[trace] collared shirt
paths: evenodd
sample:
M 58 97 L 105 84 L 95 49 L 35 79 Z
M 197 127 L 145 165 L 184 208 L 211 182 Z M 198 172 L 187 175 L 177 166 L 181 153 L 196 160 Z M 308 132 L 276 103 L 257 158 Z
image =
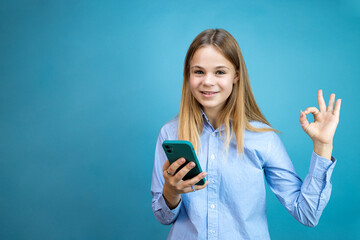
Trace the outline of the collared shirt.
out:
M 166 225 L 173 224 L 167 239 L 185 240 L 198 239 L 270 239 L 266 215 L 266 194 L 264 176 L 269 186 L 281 203 L 294 218 L 304 225 L 312 227 L 317 224 L 324 208 L 329 200 L 332 186 L 330 180 L 336 161 L 332 155 L 331 161 L 312 152 L 309 171 L 304 181 L 299 178 L 281 140 L 276 132 L 257 132 L 245 131 L 244 140 L 244 154 L 239 156 L 236 147 L 236 139 L 232 138 L 227 155 L 223 150 L 224 143 L 219 134 L 219 129 L 214 129 L 203 112 L 204 128 L 200 138 L 202 150 L 198 158 L 202 170 L 208 173 L 205 178 L 210 182 L 206 188 L 193 192 L 182 194 L 180 204 L 171 211 L 166 204 L 162 193 L 164 182 L 162 167 L 167 158 L 161 145 L 164 140 L 178 140 L 178 116 L 166 124 L 160 129 L 155 151 L 155 157 L 151 187 L 153 212 L 159 222 Z M 251 121 L 250 124 L 257 128 L 270 127 L 258 121 Z M 223 138 L 225 133 L 222 125 L 220 129 Z

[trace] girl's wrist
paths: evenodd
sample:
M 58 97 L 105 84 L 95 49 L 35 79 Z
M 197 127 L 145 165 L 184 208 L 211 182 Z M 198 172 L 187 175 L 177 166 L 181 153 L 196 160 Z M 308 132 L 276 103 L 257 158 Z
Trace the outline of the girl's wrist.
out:
M 162 194 L 167 205 L 171 210 L 176 208 L 180 202 L 181 196 L 180 194 L 175 194 L 170 191 L 165 187 L 163 188 L 163 192 Z
M 318 155 L 320 156 L 328 159 L 331 160 L 331 158 L 333 147 L 332 143 L 326 144 L 318 143 L 314 142 L 314 152 Z

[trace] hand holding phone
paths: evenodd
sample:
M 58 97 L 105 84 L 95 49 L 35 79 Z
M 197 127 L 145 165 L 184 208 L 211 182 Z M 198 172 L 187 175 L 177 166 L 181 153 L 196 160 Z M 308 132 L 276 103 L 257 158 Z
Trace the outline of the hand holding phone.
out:
M 166 155 L 171 165 L 174 162 L 178 159 L 182 157 L 185 158 L 185 162 L 174 172 L 170 172 L 174 175 L 179 171 L 187 164 L 192 162 L 195 164 L 191 170 L 183 177 L 183 180 L 186 180 L 191 179 L 198 175 L 198 174 L 202 172 L 202 170 L 191 142 L 187 141 L 177 140 L 173 141 L 165 140 L 162 145 Z M 197 185 L 201 185 L 205 184 L 205 179 L 201 179 L 200 181 L 195 184 Z
M 163 147 L 168 159 L 163 166 L 163 174 L 165 181 L 163 190 L 163 194 L 167 204 L 171 209 L 175 208 L 178 204 L 180 200 L 182 193 L 186 193 L 205 188 L 209 182 L 204 179 L 207 173 L 203 172 L 202 171 L 194 150 L 191 143 L 187 141 L 164 141 Z

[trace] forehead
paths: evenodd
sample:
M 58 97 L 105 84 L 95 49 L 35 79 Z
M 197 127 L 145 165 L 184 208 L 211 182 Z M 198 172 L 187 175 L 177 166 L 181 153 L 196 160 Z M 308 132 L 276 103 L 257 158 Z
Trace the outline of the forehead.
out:
M 231 62 L 225 58 L 225 56 L 215 47 L 211 45 L 209 45 L 200 48 L 196 51 L 192 58 L 190 62 L 190 66 L 198 65 L 204 67 L 226 66 L 230 68 L 233 67 Z

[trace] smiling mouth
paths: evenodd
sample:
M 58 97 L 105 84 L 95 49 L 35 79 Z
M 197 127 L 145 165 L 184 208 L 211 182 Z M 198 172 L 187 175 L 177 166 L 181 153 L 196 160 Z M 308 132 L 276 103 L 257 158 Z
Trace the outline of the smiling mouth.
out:
M 200 91 L 202 94 L 207 95 L 212 95 L 218 93 L 218 92 L 204 91 Z

